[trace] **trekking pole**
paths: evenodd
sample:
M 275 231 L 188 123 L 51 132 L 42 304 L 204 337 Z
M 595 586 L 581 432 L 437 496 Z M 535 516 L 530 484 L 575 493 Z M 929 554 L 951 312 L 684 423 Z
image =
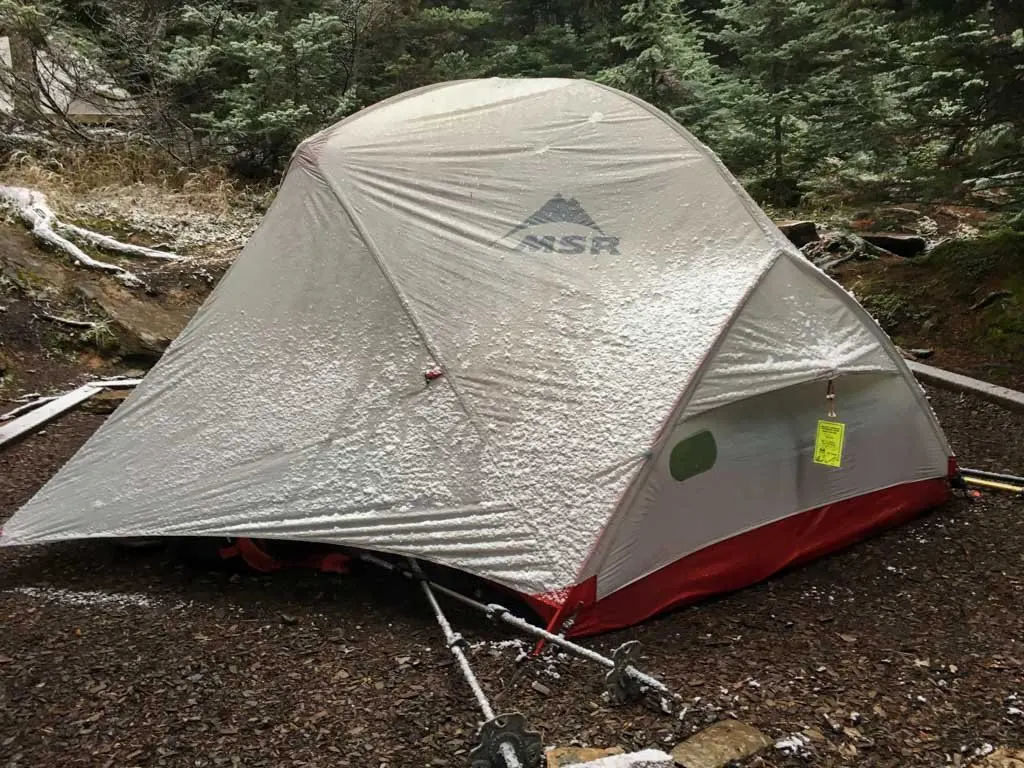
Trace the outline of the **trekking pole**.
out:
M 610 703 L 617 704 L 640 697 L 648 690 L 656 691 L 662 697 L 660 702 L 662 710 L 670 711 L 665 699 L 678 702 L 681 698 L 678 694 L 671 692 L 665 684 L 653 677 L 638 670 L 633 663 L 640 649 L 639 641 L 629 641 L 615 649 L 611 658 L 552 633 L 515 616 L 502 606 L 495 604 L 487 605 L 427 579 L 414 561 L 415 569 L 411 572 L 371 554 L 361 554 L 361 559 L 412 579 L 416 579 L 438 591 L 486 615 L 491 619 L 501 621 L 524 632 L 544 639 L 579 657 L 589 660 L 609 669 L 605 679 L 605 693 Z
M 473 671 L 463 650 L 465 641 L 459 633 L 454 632 L 434 594 L 429 581 L 423 576 L 418 564 L 410 558 L 410 564 L 435 615 L 444 635 L 449 649 L 456 660 L 482 711 L 485 719 L 479 730 L 479 743 L 470 753 L 472 768 L 539 768 L 543 750 L 540 735 L 535 732 L 527 731 L 525 718 L 519 712 L 496 716 L 487 697 Z
M 1010 475 L 999 472 L 985 472 L 979 469 L 969 469 L 965 467 L 960 467 L 959 474 L 964 481 L 973 485 L 978 485 L 999 490 L 1008 490 L 1013 494 L 1024 497 L 1024 478 L 1019 475 Z
M 970 476 L 1003 482 L 1015 485 L 1024 485 L 1024 476 L 991 472 L 961 467 L 958 472 L 963 476 Z

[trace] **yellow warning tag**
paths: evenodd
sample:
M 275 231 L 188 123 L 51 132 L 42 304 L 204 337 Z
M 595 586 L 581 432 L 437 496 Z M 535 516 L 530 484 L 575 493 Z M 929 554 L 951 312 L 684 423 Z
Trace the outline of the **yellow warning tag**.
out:
M 816 463 L 838 468 L 841 464 L 845 433 L 845 423 L 820 420 L 818 422 L 813 460 Z

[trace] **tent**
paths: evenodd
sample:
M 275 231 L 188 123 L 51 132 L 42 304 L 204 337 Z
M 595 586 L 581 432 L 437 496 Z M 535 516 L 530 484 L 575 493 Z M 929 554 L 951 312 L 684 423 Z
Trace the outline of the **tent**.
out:
M 827 553 L 947 500 L 953 456 L 923 393 L 892 343 L 855 300 L 793 248 L 708 149 L 675 122 L 633 96 L 591 82 L 566 79 L 479 79 L 431 85 L 370 107 L 305 140 L 294 153 L 276 199 L 231 270 L 138 388 L 64 467 L 6 525 L 1 543 L 17 545 L 85 537 L 224 536 L 323 542 L 410 557 L 471 573 L 524 596 L 553 627 L 571 615 L 576 636 L 633 624 L 677 604 L 752 584 L 788 566 Z

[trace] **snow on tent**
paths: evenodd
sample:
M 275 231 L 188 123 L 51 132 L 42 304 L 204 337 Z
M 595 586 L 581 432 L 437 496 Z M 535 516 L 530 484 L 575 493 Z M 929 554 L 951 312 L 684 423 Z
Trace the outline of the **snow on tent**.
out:
M 801 256 L 705 147 L 665 115 L 631 96 L 591 82 L 562 79 L 486 79 L 439 84 L 398 96 L 343 120 L 300 144 L 265 220 L 207 302 L 130 398 L 6 526 L 2 543 L 18 545 L 87 537 L 239 537 L 316 542 L 415 558 L 467 572 L 520 593 L 553 626 L 572 613 L 576 636 L 633 624 L 671 606 L 754 583 L 786 567 L 831 551 L 946 500 L 953 457 L 922 392 L 890 341 L 853 298 Z

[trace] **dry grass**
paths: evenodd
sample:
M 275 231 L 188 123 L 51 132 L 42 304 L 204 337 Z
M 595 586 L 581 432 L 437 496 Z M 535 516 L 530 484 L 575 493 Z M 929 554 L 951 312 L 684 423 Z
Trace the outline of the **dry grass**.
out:
M 191 205 L 224 214 L 235 206 L 239 197 L 266 196 L 268 187 L 244 186 L 233 181 L 223 168 L 213 167 L 196 170 L 183 167 L 169 155 L 157 149 L 137 143 L 119 142 L 94 146 L 73 146 L 61 150 L 60 154 L 39 157 L 24 153 L 15 153 L 2 170 L 9 183 L 38 188 L 58 197 L 63 193 L 78 197 L 85 193 L 121 191 L 127 188 L 153 188 Z
M 5 184 L 34 188 L 46 193 L 57 213 L 84 225 L 129 234 L 146 243 L 164 245 L 202 260 L 231 259 L 251 233 L 272 197 L 273 188 L 267 185 L 243 185 L 233 180 L 223 168 L 211 167 L 199 170 L 184 168 L 166 153 L 138 143 L 118 142 L 98 146 L 70 147 L 46 156 L 15 152 L 1 169 Z

